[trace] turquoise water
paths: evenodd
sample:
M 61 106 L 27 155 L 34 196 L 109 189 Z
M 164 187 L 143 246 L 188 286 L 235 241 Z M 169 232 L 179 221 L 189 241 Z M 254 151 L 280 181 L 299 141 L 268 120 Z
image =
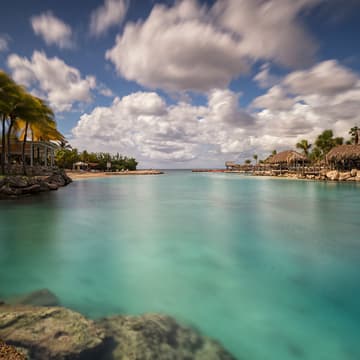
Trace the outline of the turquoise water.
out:
M 63 304 L 94 318 L 116 313 L 164 312 L 193 325 L 204 333 L 217 339 L 239 359 L 314 359 L 335 360 L 360 359 L 360 194 L 360 185 L 255 178 L 228 174 L 193 174 L 189 172 L 170 172 L 164 176 L 122 177 L 81 180 L 56 192 L 22 200 L 0 202 L 0 297 L 47 287 L 59 296 Z

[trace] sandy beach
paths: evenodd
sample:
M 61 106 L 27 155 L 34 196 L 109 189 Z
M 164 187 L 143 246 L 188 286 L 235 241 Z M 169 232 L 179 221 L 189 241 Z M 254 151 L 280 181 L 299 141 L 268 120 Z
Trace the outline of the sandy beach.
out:
M 163 174 L 163 172 L 156 170 L 137 170 L 135 171 L 113 172 L 88 172 L 70 171 L 66 171 L 66 174 L 73 180 L 77 180 L 89 178 L 98 178 L 110 176 L 119 176 L 140 175 L 158 175 Z

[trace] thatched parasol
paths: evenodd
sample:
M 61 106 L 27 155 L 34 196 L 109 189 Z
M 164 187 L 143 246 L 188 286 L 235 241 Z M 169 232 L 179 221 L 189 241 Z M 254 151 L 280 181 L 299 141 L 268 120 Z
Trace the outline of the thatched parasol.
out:
M 291 150 L 287 150 L 274 155 L 265 160 L 266 163 L 271 164 L 288 164 L 296 162 L 304 162 L 308 161 L 307 157 L 295 151 Z
M 356 145 L 340 145 L 335 147 L 328 152 L 326 156 L 326 160 L 332 162 L 337 162 L 347 160 L 354 160 L 352 161 L 360 160 L 360 144 Z

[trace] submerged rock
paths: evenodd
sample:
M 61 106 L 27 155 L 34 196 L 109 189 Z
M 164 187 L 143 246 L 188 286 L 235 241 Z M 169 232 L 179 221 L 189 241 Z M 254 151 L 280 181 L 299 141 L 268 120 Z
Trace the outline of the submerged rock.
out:
M 156 314 L 146 314 L 142 316 L 116 316 L 103 319 L 97 322 L 99 326 L 104 328 L 108 337 L 113 339 L 113 348 L 102 359 L 107 360 L 168 360 L 172 359 L 177 360 L 236 360 L 233 356 L 223 349 L 219 343 L 202 336 L 194 330 L 180 325 L 172 317 Z
M 5 300 L 6 303 L 10 305 L 23 305 L 44 306 L 50 307 L 53 306 L 60 306 L 60 302 L 56 295 L 47 289 L 42 289 L 30 293 L 10 298 Z
M 24 354 L 14 347 L 6 344 L 0 340 L 0 360 L 26 360 L 27 358 L 26 354 L 25 356 Z
M 103 350 L 105 335 L 103 330 L 92 321 L 73 311 L 63 308 L 54 307 L 8 306 L 4 305 L 0 307 L 0 337 L 8 343 L 14 345 L 27 349 L 31 358 L 35 360 L 67 360 L 71 359 L 82 360 L 95 360 L 102 358 L 101 353 Z

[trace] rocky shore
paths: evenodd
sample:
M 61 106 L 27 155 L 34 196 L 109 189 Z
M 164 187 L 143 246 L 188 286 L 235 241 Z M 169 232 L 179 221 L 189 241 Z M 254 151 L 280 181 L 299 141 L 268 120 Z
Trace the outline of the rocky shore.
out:
M 17 197 L 27 196 L 42 192 L 48 191 L 52 191 L 56 190 L 60 187 L 66 186 L 73 181 L 63 170 L 53 170 L 50 174 L 38 176 L 32 176 L 12 175 L 8 176 L 0 177 L 0 199 L 19 198 Z
M 315 173 L 292 173 L 284 172 L 280 174 L 278 171 L 274 172 L 275 171 L 256 171 L 251 174 L 257 176 L 273 176 L 285 178 L 302 179 L 312 180 L 333 181 L 341 181 L 356 182 L 360 182 L 360 170 L 353 169 L 353 170 L 345 172 L 341 172 L 337 170 L 327 170 L 325 169 Z
M 41 290 L 27 295 L 6 300 L 0 304 L 0 359 L 33 360 L 167 360 L 236 360 L 233 356 L 229 353 L 217 342 L 201 335 L 194 329 L 179 324 L 171 317 L 158 314 L 147 314 L 140 316 L 133 316 L 119 315 L 97 320 L 91 320 L 78 313 L 60 306 L 57 297 L 47 290 Z M 12 357 L 3 357 L 10 353 Z

